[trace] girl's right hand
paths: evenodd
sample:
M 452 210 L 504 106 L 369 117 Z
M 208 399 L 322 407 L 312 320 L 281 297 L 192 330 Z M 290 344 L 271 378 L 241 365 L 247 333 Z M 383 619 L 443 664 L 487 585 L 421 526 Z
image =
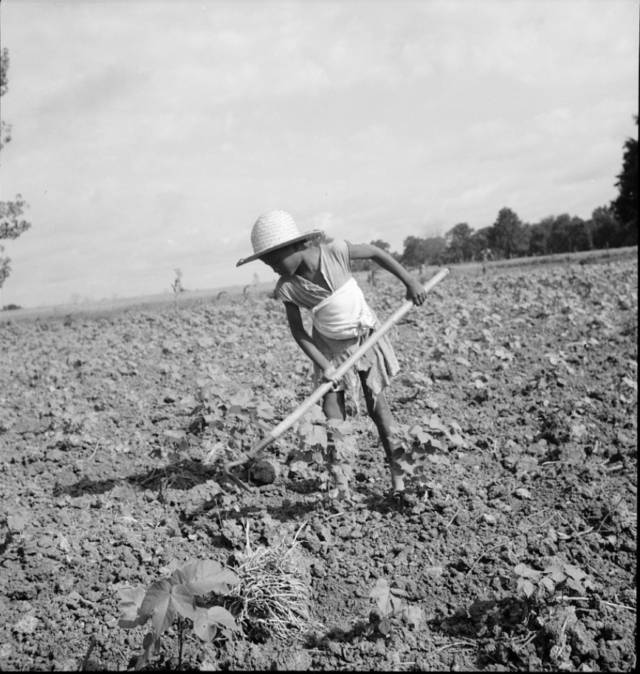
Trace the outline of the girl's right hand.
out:
M 340 380 L 340 378 L 336 376 L 337 370 L 333 365 L 329 365 L 329 366 L 323 369 L 322 373 L 323 379 L 327 382 L 332 382 L 336 386 Z

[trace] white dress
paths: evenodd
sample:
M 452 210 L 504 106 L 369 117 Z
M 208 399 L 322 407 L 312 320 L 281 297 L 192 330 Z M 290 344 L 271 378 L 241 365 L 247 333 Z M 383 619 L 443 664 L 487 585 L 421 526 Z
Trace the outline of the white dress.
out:
M 276 287 L 276 296 L 284 302 L 290 302 L 301 308 L 311 311 L 352 279 L 348 242 L 335 239 L 332 243 L 320 245 L 320 270 L 331 291 L 319 286 L 297 275 L 281 277 Z M 356 394 L 359 380 L 358 372 L 366 373 L 365 383 L 375 398 L 390 383 L 391 379 L 399 370 L 399 365 L 388 335 L 384 336 L 368 350 L 345 376 L 346 387 Z M 346 339 L 333 339 L 323 334 L 314 326 L 311 336 L 315 345 L 335 367 L 339 367 L 381 324 L 374 312 L 369 306 L 365 304 L 368 314 L 373 320 L 364 323 L 364 327 L 358 336 Z M 315 365 L 314 370 L 314 383 L 316 387 L 322 380 L 322 371 Z M 353 316 L 353 322 L 357 325 L 360 316 Z M 341 383 L 336 390 L 345 390 L 345 385 Z

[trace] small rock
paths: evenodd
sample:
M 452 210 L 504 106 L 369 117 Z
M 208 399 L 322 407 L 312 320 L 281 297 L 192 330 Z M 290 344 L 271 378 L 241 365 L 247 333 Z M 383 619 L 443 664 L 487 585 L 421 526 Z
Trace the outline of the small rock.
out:
M 444 573 L 444 566 L 428 566 L 424 568 L 425 575 L 432 577 L 437 578 L 441 577 Z
M 598 658 L 598 647 L 595 641 L 590 637 L 582 624 L 578 622 L 571 628 L 570 633 L 571 646 L 576 653 L 584 658 Z
M 375 644 L 375 654 L 380 655 L 385 655 L 386 651 L 386 647 L 384 642 L 382 639 L 378 639 Z
M 271 485 L 277 478 L 280 472 L 279 464 L 273 461 L 267 459 L 263 459 L 253 463 L 250 469 L 250 476 L 255 483 L 262 486 Z
M 467 512 L 465 511 L 461 511 L 456 514 L 456 515 L 454 519 L 454 523 L 457 525 L 463 525 L 469 522 L 469 516 Z
M 296 651 L 292 654 L 287 656 L 283 664 L 284 665 L 283 669 L 290 671 L 307 671 L 311 669 L 312 659 L 310 654 L 304 648 Z
M 314 577 L 321 578 L 325 577 L 327 574 L 326 570 L 324 566 L 321 562 L 315 562 L 311 567 L 311 572 Z
M 25 634 L 30 634 L 34 632 L 39 623 L 39 619 L 32 615 L 26 615 L 13 626 L 13 631 L 18 633 Z
M 353 527 L 346 525 L 342 525 L 335 530 L 335 535 L 341 538 L 350 538 L 352 534 Z
M 405 545 L 397 555 L 394 561 L 395 561 L 396 564 L 401 564 L 407 561 L 408 556 L 411 551 L 411 547 Z
M 329 651 L 338 656 L 342 655 L 342 645 L 334 641 L 329 641 L 327 645 Z
M 315 528 L 314 526 L 315 532 L 319 539 L 328 543 L 332 543 L 332 537 L 330 529 L 325 526 L 319 525 Z

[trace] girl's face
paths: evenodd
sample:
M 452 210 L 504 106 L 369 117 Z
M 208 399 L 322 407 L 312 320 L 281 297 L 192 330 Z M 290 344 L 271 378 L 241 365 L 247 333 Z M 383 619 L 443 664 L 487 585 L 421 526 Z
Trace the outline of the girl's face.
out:
M 279 276 L 287 276 L 294 275 L 300 263 L 297 248 L 294 244 L 274 250 L 261 256 L 260 259 L 275 271 Z

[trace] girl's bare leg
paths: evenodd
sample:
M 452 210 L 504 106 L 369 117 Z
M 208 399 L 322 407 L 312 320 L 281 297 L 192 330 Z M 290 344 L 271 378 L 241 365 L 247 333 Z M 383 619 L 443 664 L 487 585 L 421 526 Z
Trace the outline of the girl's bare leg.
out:
M 395 491 L 404 491 L 404 481 L 402 472 L 396 464 L 392 457 L 394 448 L 392 444 L 392 428 L 395 423 L 387 400 L 383 390 L 375 398 L 373 393 L 366 382 L 366 372 L 359 372 L 368 412 L 370 416 L 377 428 L 385 453 L 391 474 L 392 488 Z
M 323 399 L 323 411 L 327 419 L 335 419 L 344 420 L 346 419 L 345 396 L 345 391 L 331 391 L 325 395 Z
M 333 434 L 329 430 L 328 435 L 328 445 L 327 449 L 328 457 L 329 469 L 333 482 L 333 489 L 337 489 L 337 498 L 341 499 L 350 497 L 349 480 L 349 476 L 352 471 L 351 467 L 340 457 L 335 445 Z M 331 391 L 324 396 L 323 401 L 323 411 L 327 419 L 346 420 L 345 395 L 345 391 Z

